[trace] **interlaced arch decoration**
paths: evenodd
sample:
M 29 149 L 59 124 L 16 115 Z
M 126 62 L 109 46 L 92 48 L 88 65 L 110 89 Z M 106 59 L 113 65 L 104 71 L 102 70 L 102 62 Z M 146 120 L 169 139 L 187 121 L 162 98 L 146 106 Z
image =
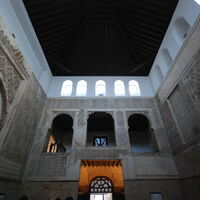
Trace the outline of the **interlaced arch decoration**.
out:
M 91 181 L 90 186 L 90 193 L 112 193 L 113 191 L 112 182 L 109 178 L 101 176 L 100 177 L 96 177 Z

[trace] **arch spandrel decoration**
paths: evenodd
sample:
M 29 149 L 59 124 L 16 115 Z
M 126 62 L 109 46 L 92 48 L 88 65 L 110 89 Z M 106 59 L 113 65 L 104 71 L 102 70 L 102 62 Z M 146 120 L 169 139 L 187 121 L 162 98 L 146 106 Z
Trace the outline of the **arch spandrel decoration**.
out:
M 109 178 L 101 176 L 97 177 L 96 177 L 91 181 L 89 191 L 90 189 L 90 193 L 112 193 L 113 191 L 113 186 L 112 182 Z
M 72 116 L 73 122 L 75 118 L 75 111 L 53 111 L 52 114 L 51 118 L 50 123 L 51 124 L 53 120 L 54 119 L 58 116 L 64 114 L 69 115 L 71 118 Z
M 87 111 L 86 116 L 86 121 L 88 119 L 90 115 L 94 114 L 96 112 L 105 112 L 106 114 L 110 114 L 114 120 L 114 111 L 102 110 L 96 110 L 94 111 Z

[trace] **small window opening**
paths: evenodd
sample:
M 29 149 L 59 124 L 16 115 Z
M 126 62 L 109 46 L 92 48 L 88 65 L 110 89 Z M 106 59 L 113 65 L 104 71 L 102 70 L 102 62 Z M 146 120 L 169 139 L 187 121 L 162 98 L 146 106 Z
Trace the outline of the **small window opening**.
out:
M 96 146 L 107 146 L 108 142 L 108 137 L 104 136 L 96 136 L 98 137 L 94 137 L 94 140 L 93 145 Z

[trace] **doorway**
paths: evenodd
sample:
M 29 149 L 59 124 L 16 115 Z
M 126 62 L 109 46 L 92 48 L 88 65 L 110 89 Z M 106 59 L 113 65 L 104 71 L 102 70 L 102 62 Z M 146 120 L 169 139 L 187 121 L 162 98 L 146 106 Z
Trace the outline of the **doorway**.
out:
M 78 200 L 116 200 L 121 199 L 119 200 L 124 200 L 124 183 L 122 169 L 122 164 L 121 160 L 81 160 L 80 174 L 79 187 Z
M 96 177 L 91 181 L 90 186 L 90 200 L 112 200 L 113 189 L 113 185 L 111 180 L 107 177 L 99 176 L 101 177 Z

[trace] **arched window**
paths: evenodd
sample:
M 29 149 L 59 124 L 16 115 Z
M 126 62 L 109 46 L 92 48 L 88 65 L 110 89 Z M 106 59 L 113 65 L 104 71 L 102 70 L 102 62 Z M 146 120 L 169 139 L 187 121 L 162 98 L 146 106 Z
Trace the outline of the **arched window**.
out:
M 61 93 L 61 96 L 71 96 L 72 92 L 72 90 L 73 82 L 71 80 L 67 80 L 63 82 Z
M 170 54 L 169 53 L 169 52 L 166 48 L 162 50 L 163 55 L 165 63 L 167 69 L 169 69 L 173 60 Z
M 55 117 L 52 123 L 51 128 L 49 131 L 46 144 L 45 143 L 44 151 L 48 153 L 66 152 L 70 152 L 71 150 L 72 145 L 73 129 L 73 120 L 71 116 L 67 114 L 59 114 L 59 115 Z
M 86 96 L 87 90 L 87 82 L 84 80 L 80 80 L 82 81 L 79 81 L 77 85 L 76 96 Z
M 98 80 L 96 83 L 95 88 L 95 92 L 96 96 L 105 96 L 106 94 L 106 85 L 105 81 L 101 80 Z
M 125 96 L 125 89 L 124 82 L 120 80 L 116 80 L 118 81 L 115 81 L 114 86 L 115 96 Z
M 129 90 L 130 96 L 139 96 L 140 94 L 140 90 L 138 82 L 134 80 L 130 80 L 132 81 L 129 81 Z
M 175 21 L 174 26 L 174 36 L 178 43 L 181 45 L 186 37 L 191 27 L 189 23 L 182 17 L 180 18 L 179 18 Z

